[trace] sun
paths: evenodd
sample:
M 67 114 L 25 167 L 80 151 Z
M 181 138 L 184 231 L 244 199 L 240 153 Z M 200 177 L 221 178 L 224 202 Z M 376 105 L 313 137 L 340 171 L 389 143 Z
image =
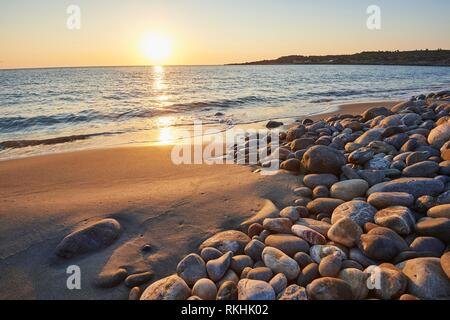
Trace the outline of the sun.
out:
M 152 63 L 156 65 L 164 64 L 170 56 L 172 52 L 172 44 L 169 38 L 161 34 L 149 34 L 142 38 L 141 43 L 141 48 L 142 52 L 147 59 Z

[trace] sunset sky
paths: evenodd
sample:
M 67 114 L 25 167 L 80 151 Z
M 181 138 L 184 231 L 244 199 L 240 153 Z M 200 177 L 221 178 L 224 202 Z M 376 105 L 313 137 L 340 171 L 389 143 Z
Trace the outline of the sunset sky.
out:
M 0 68 L 63 66 L 82 66 L 139 65 L 154 64 L 152 57 L 159 56 L 162 64 L 186 65 L 191 64 L 219 64 L 275 58 L 283 55 L 298 54 L 336 54 L 353 53 L 368 50 L 450 49 L 450 18 L 450 1 L 446 0 L 383 0 L 310 0 L 95 0 L 0 0 Z M 381 7 L 382 30 L 376 31 L 366 29 L 367 7 L 373 3 Z M 78 5 L 81 10 L 81 30 L 70 30 L 65 26 L 69 15 L 65 12 L 70 4 Z M 151 47 L 156 36 L 156 52 Z

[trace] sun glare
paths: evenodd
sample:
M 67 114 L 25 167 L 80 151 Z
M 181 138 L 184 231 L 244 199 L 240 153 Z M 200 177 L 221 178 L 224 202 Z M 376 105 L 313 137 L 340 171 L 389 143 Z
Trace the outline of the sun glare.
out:
M 152 64 L 159 65 L 166 63 L 172 52 L 172 45 L 170 39 L 163 35 L 159 34 L 152 34 L 144 37 L 141 42 L 141 49 L 144 55 Z

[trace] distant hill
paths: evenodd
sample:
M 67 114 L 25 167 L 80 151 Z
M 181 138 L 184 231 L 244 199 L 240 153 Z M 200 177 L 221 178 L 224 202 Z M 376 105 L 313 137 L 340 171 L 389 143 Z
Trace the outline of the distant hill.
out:
M 381 51 L 363 52 L 354 54 L 346 55 L 307 56 L 299 55 L 293 55 L 281 57 L 273 60 L 264 60 L 252 62 L 230 64 L 233 65 L 291 65 L 298 64 L 302 65 L 315 64 L 344 65 L 407 65 L 430 66 L 450 66 L 450 50 L 445 50 L 439 49 L 437 50 L 426 50 L 404 51 Z

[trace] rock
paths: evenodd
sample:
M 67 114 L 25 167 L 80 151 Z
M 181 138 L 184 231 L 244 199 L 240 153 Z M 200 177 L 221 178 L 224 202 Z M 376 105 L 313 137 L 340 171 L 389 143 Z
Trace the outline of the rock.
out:
M 365 166 L 366 169 L 371 170 L 385 170 L 390 168 L 391 163 L 392 162 L 387 159 L 383 157 L 375 157 L 367 162 Z
M 297 222 L 296 224 L 306 226 L 318 232 L 324 236 L 326 236 L 329 229 L 330 229 L 331 226 L 332 225 L 326 222 L 308 218 L 300 218 Z
M 351 268 L 363 271 L 364 269 L 364 267 L 358 262 L 354 260 L 346 260 L 342 261 L 342 265 L 341 270 Z
M 254 262 L 252 258 L 246 255 L 240 255 L 236 256 L 233 256 L 231 262 L 230 268 L 234 271 L 239 275 L 240 275 L 245 268 L 253 266 Z
M 202 249 L 200 255 L 205 262 L 208 262 L 209 260 L 213 260 L 218 258 L 222 256 L 223 254 L 222 252 L 217 249 L 209 247 L 205 247 L 207 248 Z
M 414 229 L 415 221 L 412 213 L 407 207 L 397 206 L 389 207 L 379 211 L 376 213 L 374 219 L 376 224 L 380 226 L 389 228 L 395 231 L 400 235 L 407 235 L 411 233 Z
M 408 293 L 412 294 L 422 299 L 440 300 L 441 299 L 450 299 L 450 282 L 443 270 L 439 258 L 416 258 L 405 262 L 403 272 L 408 279 Z
M 297 284 L 302 287 L 305 287 L 315 279 L 319 277 L 320 277 L 319 271 L 318 268 L 318 264 L 314 263 L 309 263 L 306 267 L 302 269 L 297 280 Z
M 447 252 L 443 255 L 442 255 L 440 260 L 441 264 L 441 266 L 443 270 L 446 274 L 449 280 L 450 280 L 450 251 L 448 252 Z
M 224 253 L 231 251 L 235 254 L 242 254 L 246 245 L 252 240 L 243 232 L 232 230 L 228 231 L 219 232 L 205 241 L 201 244 L 200 249 L 208 247 L 212 247 L 217 249 Z
M 374 288 L 373 292 L 377 298 L 384 300 L 388 300 L 395 299 L 399 298 L 405 291 L 407 287 L 407 279 L 402 272 L 393 268 L 375 267 L 373 268 L 369 267 L 371 272 L 366 271 L 370 276 L 369 280 L 372 284 Z
M 400 178 L 395 180 L 383 183 L 378 184 L 370 188 L 367 193 L 369 195 L 376 192 L 402 192 L 411 194 L 415 198 L 426 195 L 432 196 L 436 196 L 440 194 L 444 189 L 444 184 L 440 181 L 435 179 L 427 178 Z
M 357 300 L 361 300 L 365 299 L 368 295 L 369 291 L 367 284 L 368 275 L 362 271 L 354 268 L 349 268 L 342 270 L 339 274 L 339 278 L 344 281 L 350 286 L 352 294 L 353 299 Z
M 284 125 L 282 122 L 280 122 L 271 120 L 266 124 L 266 128 L 268 129 L 272 129 L 277 128 Z
M 233 253 L 230 251 L 221 257 L 217 259 L 208 261 L 206 265 L 206 268 L 209 278 L 215 282 L 220 280 L 225 274 L 230 266 Z
M 136 301 L 140 299 L 141 293 L 142 293 L 140 288 L 138 287 L 133 287 L 130 291 L 128 299 L 130 301 Z
M 440 149 L 446 142 L 450 140 L 450 121 L 448 121 L 444 123 L 433 129 L 430 133 L 428 137 L 428 143 L 433 147 L 436 149 Z
M 324 244 L 326 243 L 326 239 L 323 235 L 316 231 L 306 226 L 297 224 L 293 226 L 292 227 L 292 233 L 305 240 L 311 244 L 315 245 L 320 244 Z
M 444 218 L 435 218 L 433 219 L 429 219 L 421 221 L 416 224 L 416 232 L 420 235 L 425 236 L 429 236 L 438 238 L 446 243 L 450 243 L 450 219 Z
M 95 281 L 95 285 L 101 288 L 112 288 L 117 286 L 120 284 L 127 278 L 128 274 L 127 270 L 123 268 L 119 268 L 115 270 L 106 272 L 104 270 L 100 273 Z
M 450 161 L 446 160 L 448 161 L 443 161 L 439 163 L 439 174 L 444 175 L 450 176 Z
M 338 257 L 342 260 L 343 260 L 347 259 L 347 255 L 341 249 L 336 246 L 332 245 L 316 245 L 310 248 L 310 255 L 313 260 L 317 263 L 319 264 L 323 258 L 330 255 L 334 255 Z
M 279 273 L 273 277 L 270 281 L 269 283 L 272 287 L 273 288 L 276 295 L 280 294 L 280 293 L 286 289 L 288 282 L 288 281 L 285 275 L 281 273 Z
M 367 147 L 374 151 L 375 154 L 381 154 L 379 153 L 385 154 L 394 155 L 398 153 L 396 148 L 388 143 L 387 142 L 379 141 L 372 141 Z
M 145 284 L 153 278 L 154 274 L 153 272 L 140 272 L 142 273 L 133 274 L 129 276 L 125 279 L 125 285 L 130 288 L 131 288 Z
M 336 277 L 341 269 L 342 263 L 342 259 L 334 255 L 328 255 L 323 258 L 320 262 L 319 267 L 319 272 L 322 277 Z
M 389 116 L 393 114 L 391 111 L 384 107 L 374 107 L 365 111 L 362 115 L 363 121 L 366 122 L 375 118 L 379 116 Z
M 356 173 L 363 179 L 368 182 L 369 186 L 373 186 L 380 183 L 384 181 L 385 177 L 385 175 L 383 171 L 375 170 L 360 170 Z
M 408 193 L 400 192 L 375 192 L 368 197 L 367 202 L 374 207 L 378 209 L 382 209 L 393 206 L 397 206 L 412 207 L 414 203 L 414 197 Z
M 362 165 L 364 164 L 373 158 L 375 154 L 373 150 L 369 148 L 365 147 L 363 147 L 354 151 L 349 155 L 349 159 L 348 160 L 350 163 Z
M 377 263 L 376 261 L 366 256 L 360 249 L 355 247 L 355 248 L 350 249 L 349 254 L 349 258 L 357 262 L 362 266 L 366 268 L 367 267 L 371 265 L 376 265 Z
M 271 285 L 264 281 L 245 279 L 241 279 L 237 285 L 238 291 L 238 300 L 275 300 L 275 293 Z
M 367 131 L 357 139 L 353 142 L 364 146 L 366 146 L 371 142 L 376 140 L 380 140 L 382 135 L 383 134 L 385 129 L 381 128 L 375 128 Z
M 300 138 L 295 140 L 290 144 L 291 150 L 293 152 L 300 150 L 306 149 L 311 146 L 314 145 L 315 141 L 315 139 L 311 138 Z
M 442 241 L 437 238 L 433 237 L 416 237 L 410 246 L 411 249 L 418 252 L 432 252 L 437 256 L 441 256 L 445 249 L 445 245 Z
M 415 201 L 415 205 L 414 209 L 418 212 L 422 213 L 426 213 L 428 210 L 434 206 L 435 206 L 435 200 L 433 197 L 429 196 L 421 196 Z
M 389 144 L 393 146 L 394 148 L 399 149 L 409 140 L 409 138 L 408 134 L 404 133 L 400 133 L 396 134 L 384 139 L 384 142 Z
M 341 167 L 342 172 L 346 178 L 347 177 L 349 179 L 358 179 L 362 178 L 358 175 L 357 171 L 348 165 L 344 165 L 346 166 Z
M 311 263 L 313 263 L 314 262 L 310 256 L 307 253 L 303 252 L 299 252 L 294 255 L 294 259 L 298 264 L 300 267 L 302 269 Z
M 393 263 L 395 264 L 399 264 L 407 260 L 423 257 L 439 257 L 439 256 L 432 252 L 428 251 L 420 251 L 422 252 L 414 251 L 404 251 L 402 252 L 401 252 L 394 258 Z
M 307 198 L 311 198 L 312 196 L 312 190 L 310 188 L 306 187 L 299 187 L 294 190 L 294 194 L 299 196 Z
M 209 279 L 204 278 L 199 280 L 195 283 L 195 284 L 192 289 L 192 294 L 193 296 L 197 296 L 203 300 L 215 300 L 217 295 L 217 288 L 214 282 Z
M 328 188 L 325 186 L 317 186 L 313 191 L 313 197 L 314 199 L 319 198 L 328 198 L 330 195 Z
M 296 139 L 301 138 L 306 131 L 304 126 L 298 126 L 300 127 L 295 127 L 288 129 L 288 131 L 286 133 L 286 140 L 287 142 L 291 142 L 295 140 Z
M 335 175 L 331 174 L 308 174 L 310 175 L 306 175 L 303 179 L 303 183 L 308 187 L 311 189 L 313 189 L 318 186 L 323 185 L 329 188 L 330 187 L 335 183 L 339 181 L 339 180 Z
M 191 290 L 188 286 L 183 279 L 176 275 L 172 275 L 155 282 L 145 289 L 140 299 L 141 300 L 185 300 L 191 296 Z
M 314 300 L 349 300 L 353 299 L 351 287 L 344 281 L 340 279 L 328 277 L 324 277 L 315 280 L 310 284 L 306 288 L 309 299 Z
M 352 180 L 347 180 L 336 183 L 331 187 L 331 197 L 347 201 L 353 200 L 355 198 L 364 196 L 369 188 L 369 184 L 365 180 L 359 179 L 354 179 Z
M 293 172 L 299 172 L 301 168 L 301 164 L 300 160 L 294 158 L 283 161 L 280 165 L 280 169 L 281 169 Z
M 252 223 L 248 228 L 248 229 L 247 233 L 250 238 L 254 238 L 253 237 L 260 234 L 264 229 L 262 225 L 258 223 Z
M 261 210 L 252 217 L 248 219 L 241 224 L 241 226 L 244 230 L 254 223 L 257 223 L 262 224 L 264 219 L 269 218 L 274 218 L 279 217 L 279 213 L 280 213 L 277 207 L 269 200 L 265 200 L 264 206 L 263 206 Z
M 375 214 L 377 210 L 369 204 L 364 201 L 358 200 L 354 200 L 352 201 L 346 202 L 340 205 L 334 210 L 331 218 L 333 224 L 339 220 L 347 217 L 354 221 L 362 228 L 366 222 L 373 222 Z
M 284 290 L 281 294 L 279 298 L 279 300 L 292 300 L 290 301 L 299 300 L 308 300 L 307 297 L 306 289 L 297 285 L 293 284 Z
M 99 250 L 108 246 L 115 242 L 120 237 L 121 229 L 120 223 L 114 219 L 104 219 L 83 227 L 71 233 L 64 238 L 56 248 L 56 255 L 68 259 L 72 258 L 79 255 Z
M 309 252 L 309 246 L 307 242 L 300 238 L 296 236 L 289 234 L 273 234 L 275 235 L 270 235 L 266 238 L 265 243 L 268 246 L 276 248 L 280 250 L 286 254 L 290 256 L 294 256 L 297 252 Z
M 219 300 L 225 301 L 236 300 L 238 299 L 238 290 L 237 285 L 233 282 L 229 281 L 225 281 L 220 287 L 218 291 L 216 299 Z
M 331 215 L 335 209 L 335 208 L 344 203 L 344 201 L 340 199 L 326 198 L 318 198 L 308 203 L 307 206 L 308 211 L 314 214 L 318 214 L 323 213 L 321 214 Z
M 280 211 L 280 217 L 283 218 L 287 218 L 294 222 L 298 220 L 300 216 L 299 214 L 298 207 L 289 206 Z
M 430 153 L 425 151 L 423 152 L 413 152 L 408 155 L 405 160 L 405 162 L 407 166 L 411 166 L 417 163 L 425 161 L 430 157 Z
M 285 254 L 280 250 L 270 247 L 266 247 L 262 254 L 262 259 L 265 265 L 271 269 L 275 273 L 283 273 L 288 280 L 292 280 L 296 278 L 300 271 L 299 267 L 296 261 Z
M 441 205 L 430 208 L 427 213 L 428 216 L 434 218 L 446 218 L 450 219 L 450 204 L 443 204 L 445 205 Z
M 407 167 L 403 170 L 402 174 L 407 177 L 433 177 L 439 170 L 439 164 L 433 161 L 424 161 L 417 163 Z
M 399 252 L 407 250 L 408 247 L 402 238 L 397 234 L 393 231 L 386 228 L 380 227 L 370 230 L 367 234 L 363 234 L 360 239 L 359 247 L 365 255 L 372 259 L 383 261 L 390 261 L 396 257 Z
M 331 148 L 327 146 L 315 146 L 308 149 L 304 155 L 302 161 L 303 167 L 308 171 L 312 173 L 331 173 L 337 175 L 339 175 L 341 171 L 341 167 L 346 164 L 346 159 L 342 153 L 335 149 Z
M 254 280 L 259 280 L 263 281 L 268 282 L 272 279 L 273 275 L 273 273 L 271 269 L 266 267 L 257 267 L 259 268 L 255 268 L 249 271 L 246 278 Z
M 268 219 L 264 219 L 263 224 L 264 229 L 277 233 L 290 233 L 291 228 L 292 226 L 292 222 L 290 219 L 286 218 L 266 218 Z
M 204 260 L 200 256 L 196 254 L 190 254 L 182 259 L 179 263 L 177 267 L 177 272 L 178 276 L 182 278 L 190 287 L 196 283 L 199 280 L 207 277 L 206 266 Z
M 327 235 L 329 239 L 335 242 L 343 245 L 349 248 L 354 247 L 363 232 L 363 231 L 359 225 L 350 218 L 342 218 L 335 223 L 329 230 Z

